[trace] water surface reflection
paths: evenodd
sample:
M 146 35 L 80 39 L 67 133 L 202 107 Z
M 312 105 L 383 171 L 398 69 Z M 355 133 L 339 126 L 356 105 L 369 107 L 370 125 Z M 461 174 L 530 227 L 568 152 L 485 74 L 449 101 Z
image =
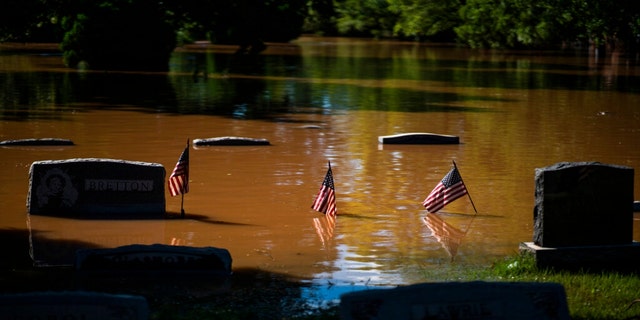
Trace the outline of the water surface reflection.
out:
M 367 286 L 412 283 L 426 280 L 424 270 L 489 264 L 496 259 L 517 252 L 518 243 L 532 239 L 534 169 L 562 161 L 598 161 L 637 168 L 640 161 L 639 69 L 621 58 L 596 61 L 584 55 L 521 53 L 482 51 L 397 42 L 304 38 L 293 44 L 273 46 L 254 60 L 237 60 L 223 47 L 183 47 L 173 54 L 170 73 L 132 73 L 79 71 L 63 69 L 59 55 L 4 52 L 0 56 L 0 139 L 56 137 L 72 139 L 77 145 L 63 148 L 0 148 L 0 201 L 4 208 L 0 228 L 4 230 L 26 230 L 26 199 L 29 165 L 37 160 L 97 157 L 161 163 L 171 171 L 187 139 L 229 136 L 268 138 L 271 147 L 200 147 L 192 149 L 190 193 L 185 196 L 186 218 L 148 221 L 80 221 L 49 217 L 30 217 L 31 231 L 41 243 L 75 242 L 97 247 L 141 243 L 158 243 L 229 248 L 236 268 L 248 267 L 312 279 L 317 283 Z M 449 170 L 453 159 L 458 164 L 479 213 L 470 224 L 473 208 L 465 197 L 445 207 L 443 221 L 466 232 L 455 253 L 448 251 L 424 222 L 423 199 Z M 326 169 L 327 159 L 332 163 L 340 216 L 331 238 L 319 238 L 313 219 L 323 216 L 309 209 Z M 406 132 L 432 132 L 461 136 L 461 145 L 405 146 L 379 145 L 376 137 Z M 180 199 L 167 196 L 167 209 L 172 215 L 180 212 Z M 50 253 L 55 249 L 36 246 L 37 251 Z M 633 239 L 640 239 L 637 221 Z

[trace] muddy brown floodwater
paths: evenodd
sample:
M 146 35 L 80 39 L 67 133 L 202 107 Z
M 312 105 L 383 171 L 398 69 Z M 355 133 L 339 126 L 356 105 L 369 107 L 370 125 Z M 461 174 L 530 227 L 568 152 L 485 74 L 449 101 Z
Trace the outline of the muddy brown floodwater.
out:
M 226 247 L 232 254 L 234 268 L 253 268 L 300 278 L 324 286 L 320 295 L 336 296 L 355 287 L 395 285 L 426 281 L 424 272 L 468 265 L 488 265 L 494 260 L 517 252 L 519 242 L 532 240 L 534 169 L 563 161 L 597 161 L 637 168 L 640 163 L 640 68 L 622 56 L 598 58 L 584 54 L 494 51 L 484 51 L 401 42 L 309 37 L 287 44 L 272 44 L 260 57 L 233 57 L 232 48 L 198 45 L 176 49 L 169 73 L 102 72 L 65 69 L 56 50 L 16 50 L 5 46 L 0 53 L 0 140 L 55 137 L 74 140 L 74 147 L 0 147 L 0 231 L 23 230 L 37 240 L 21 250 L 54 254 L 76 242 L 91 247 L 110 247 L 136 243 Z M 35 161 L 77 158 L 107 158 L 161 163 L 170 173 L 188 139 L 236 136 L 269 139 L 271 146 L 212 146 L 191 148 L 190 191 L 184 198 L 186 217 L 155 220 L 84 220 L 26 215 L 29 166 Z M 451 167 L 455 160 L 479 214 L 475 215 L 469 198 L 461 198 L 444 208 L 439 216 L 454 232 L 445 235 L 425 224 L 422 201 Z M 323 216 L 310 208 L 330 161 L 333 169 L 339 215 L 334 230 L 317 229 L 313 219 Z M 409 132 L 430 132 L 460 136 L 460 145 L 379 145 L 378 136 Z M 178 215 L 182 201 L 166 192 L 166 208 L 170 215 Z M 639 224 L 634 219 L 634 239 L 640 240 Z M 640 181 L 635 179 L 635 199 L 640 198 Z

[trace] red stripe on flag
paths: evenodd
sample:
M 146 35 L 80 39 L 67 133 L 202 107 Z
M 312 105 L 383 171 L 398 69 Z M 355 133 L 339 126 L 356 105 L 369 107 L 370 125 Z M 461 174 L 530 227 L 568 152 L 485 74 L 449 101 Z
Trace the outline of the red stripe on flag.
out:
M 429 212 L 436 212 L 441 209 L 446 205 L 468 193 L 467 190 L 457 169 L 454 167 L 432 191 L 422 203 Z

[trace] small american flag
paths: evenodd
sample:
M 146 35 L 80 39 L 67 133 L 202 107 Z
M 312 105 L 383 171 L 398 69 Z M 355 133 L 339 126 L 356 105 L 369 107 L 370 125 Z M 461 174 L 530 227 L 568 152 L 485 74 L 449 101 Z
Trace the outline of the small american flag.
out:
M 187 145 L 181 155 L 173 171 L 168 180 L 168 185 L 171 196 L 176 196 L 180 194 L 186 194 L 189 190 L 189 144 L 187 141 Z
M 432 191 L 422 203 L 429 212 L 436 212 L 449 203 L 467 194 L 467 190 L 457 169 L 455 166 L 450 171 Z
M 312 209 L 325 214 L 327 218 L 328 222 L 335 224 L 335 221 L 337 213 L 334 182 L 331 167 L 329 162 L 329 167 L 322 184 L 321 188 L 314 201 L 311 207 Z

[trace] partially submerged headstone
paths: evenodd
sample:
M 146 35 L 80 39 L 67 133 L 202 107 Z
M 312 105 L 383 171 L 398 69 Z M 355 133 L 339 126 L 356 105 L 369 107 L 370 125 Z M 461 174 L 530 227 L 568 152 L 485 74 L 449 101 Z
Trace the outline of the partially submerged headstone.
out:
M 87 218 L 98 215 L 106 216 L 110 218 L 149 217 L 163 216 L 165 212 L 165 191 L 164 186 L 165 170 L 162 164 L 121 160 L 94 158 L 36 161 L 31 166 L 29 174 L 29 190 L 27 200 L 27 209 L 30 214 L 65 216 Z
M 627 167 L 591 162 L 581 162 L 571 163 L 563 162 L 544 168 L 536 168 L 536 185 L 534 219 L 534 235 L 533 240 L 536 245 L 547 247 L 630 244 L 633 240 L 633 223 L 634 169 Z
M 403 133 L 405 134 L 400 134 L 384 136 L 379 136 L 378 140 L 380 144 L 459 144 L 459 136 L 448 135 L 429 133 Z
M 73 141 L 68 139 L 50 138 L 27 138 L 29 139 L 24 139 L 8 140 L 0 141 L 0 146 L 63 146 L 74 145 Z
M 2 319 L 118 319 L 149 319 L 149 308 L 146 300 L 143 296 L 125 295 L 77 291 L 79 292 L 71 291 L 67 292 L 40 292 L 5 295 L 0 295 L 0 314 Z
M 223 137 L 219 137 L 200 139 L 194 139 L 193 142 L 194 146 L 247 146 L 266 145 L 270 145 L 270 142 L 266 139 L 253 138 L 245 137 L 240 137 L 227 136 Z
M 566 319 L 570 319 L 566 299 L 566 295 L 562 285 L 555 283 L 477 282 L 425 283 L 389 289 L 358 291 L 341 295 L 340 311 L 342 319 L 475 319 L 479 320 L 508 319 Z
M 533 242 L 520 243 L 520 251 L 534 256 L 538 267 L 571 270 L 608 271 L 640 271 L 640 244 L 633 241 L 633 219 L 634 169 L 627 167 L 591 162 L 581 162 L 571 163 L 563 162 L 544 168 L 536 169 L 536 188 L 534 214 L 534 227 Z
M 152 245 L 131 245 L 114 248 L 77 250 L 75 268 L 82 273 L 125 273 L 129 274 L 172 273 L 179 273 L 220 276 L 229 276 L 232 272 L 232 259 L 228 250 L 222 248 L 208 247 L 193 247 L 156 244 Z

